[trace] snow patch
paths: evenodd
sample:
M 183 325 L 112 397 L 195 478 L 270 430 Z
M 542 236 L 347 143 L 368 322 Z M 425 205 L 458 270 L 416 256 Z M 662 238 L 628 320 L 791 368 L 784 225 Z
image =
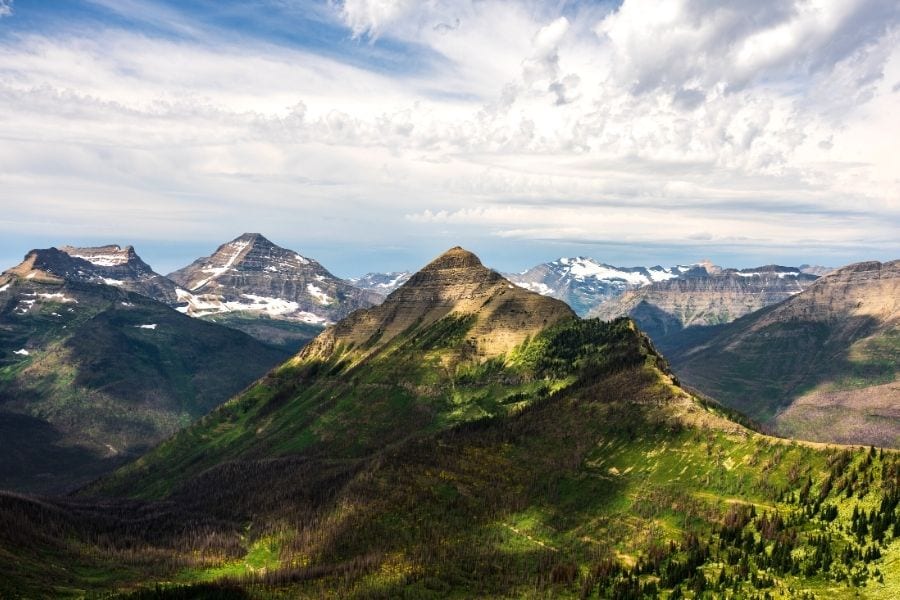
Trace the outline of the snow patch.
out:
M 0 292 L 4 292 L 5 291 L 9 288 L 11 284 L 9 282 L 1 287 L 0 288 Z
M 108 278 L 101 278 L 104 284 L 109 285 L 116 286 L 120 286 L 124 285 L 124 281 Z
M 309 264 L 309 260 L 306 258 L 298 254 L 295 254 L 294 256 L 296 260 L 305 265 L 305 264 Z
M 121 304 L 124 307 L 130 307 L 134 306 L 133 303 L 123 301 Z
M 33 279 L 36 275 L 38 273 L 34 272 L 30 272 L 26 277 L 26 279 Z
M 125 252 L 118 254 L 104 254 L 82 255 L 71 255 L 72 257 L 84 260 L 97 266 L 102 266 L 106 267 L 122 265 L 128 263 L 128 256 Z
M 30 352 L 24 348 L 13 352 L 13 354 L 24 356 L 29 356 Z
M 593 278 L 603 280 L 622 280 L 632 285 L 639 286 L 651 283 L 646 276 L 637 272 L 622 271 L 602 264 L 597 263 L 589 259 L 578 258 L 571 260 L 572 264 L 569 269 L 569 273 L 578 280 L 582 281 L 586 278 Z
M 154 330 L 157 328 L 157 324 L 143 324 L 134 326 L 136 328 L 152 330 Z
M 176 287 L 176 294 L 179 302 L 187 302 L 186 306 L 175 307 L 178 312 L 195 317 L 244 311 L 260 313 L 273 317 L 287 318 L 311 324 L 324 325 L 331 324 L 327 319 L 316 314 L 300 310 L 300 305 L 296 302 L 280 298 L 269 297 L 250 294 L 241 294 L 241 301 L 224 301 L 221 296 L 210 294 L 195 295 Z
M 542 282 L 522 282 L 518 284 L 519 286 L 537 293 L 546 296 L 551 296 L 554 294 L 554 290 L 544 283 Z
M 648 270 L 650 277 L 653 282 L 664 281 L 672 279 L 679 277 L 680 273 L 676 273 L 669 269 L 664 268 L 656 269 L 652 268 Z
M 314 297 L 321 304 L 326 305 L 331 302 L 331 298 L 320 288 L 311 283 L 307 284 L 307 292 Z

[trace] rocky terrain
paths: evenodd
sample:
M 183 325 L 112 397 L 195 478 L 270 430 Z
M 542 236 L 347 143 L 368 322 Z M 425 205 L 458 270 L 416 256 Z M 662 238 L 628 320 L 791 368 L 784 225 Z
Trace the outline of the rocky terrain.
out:
M 772 265 L 750 269 L 713 269 L 699 267 L 674 278 L 626 291 L 621 296 L 598 307 L 591 312 L 591 316 L 607 319 L 628 315 L 669 355 L 689 339 L 710 333 L 696 330 L 724 324 L 773 304 L 779 303 L 804 290 L 817 279 L 816 275 L 804 273 L 795 268 Z M 696 329 L 685 332 L 689 327 Z
M 468 348 L 474 355 L 489 357 L 507 352 L 537 331 L 566 318 L 571 318 L 575 315 L 565 304 L 515 286 L 497 272 L 484 267 L 475 255 L 456 246 L 434 260 L 414 275 L 379 306 L 355 313 L 321 335 L 303 351 L 302 356 L 328 355 L 338 346 L 353 346 L 366 354 L 374 352 L 411 327 L 429 325 L 451 314 L 461 317 L 475 314 L 475 319 L 467 334 Z
M 670 356 L 679 375 L 689 384 L 760 421 L 781 434 L 821 441 L 900 447 L 900 261 L 859 263 L 830 272 L 790 299 L 749 315 L 721 328 L 709 339 Z

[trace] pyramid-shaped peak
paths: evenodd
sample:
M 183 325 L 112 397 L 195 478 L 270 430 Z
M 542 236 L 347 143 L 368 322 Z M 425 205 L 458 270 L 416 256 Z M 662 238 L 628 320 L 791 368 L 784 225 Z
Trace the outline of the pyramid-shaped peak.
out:
M 424 272 L 453 269 L 484 269 L 483 265 L 479 258 L 473 253 L 459 246 L 455 246 L 445 252 L 425 266 L 422 270 Z

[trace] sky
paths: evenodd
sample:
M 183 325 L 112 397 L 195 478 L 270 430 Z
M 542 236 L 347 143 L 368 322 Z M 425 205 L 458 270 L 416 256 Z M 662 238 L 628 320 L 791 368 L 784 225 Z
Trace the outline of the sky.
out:
M 706 258 L 729 267 L 805 263 L 837 266 L 857 261 L 900 259 L 900 4 L 894 0 L 626 0 L 622 2 L 492 0 L 0 0 L 0 266 L 13 266 L 30 248 L 77 244 L 130 243 L 159 272 L 170 272 L 248 230 L 316 259 L 340 276 L 419 267 L 447 248 L 462 244 L 498 270 L 517 271 L 560 256 L 587 255 L 618 266 L 690 263 Z

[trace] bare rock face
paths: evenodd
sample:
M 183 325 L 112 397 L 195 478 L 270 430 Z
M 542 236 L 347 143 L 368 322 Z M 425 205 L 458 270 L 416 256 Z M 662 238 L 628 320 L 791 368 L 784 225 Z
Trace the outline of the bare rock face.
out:
M 483 266 L 477 256 L 459 247 L 454 247 L 432 261 L 391 294 L 381 305 L 354 313 L 316 338 L 302 353 L 300 357 L 328 356 L 339 347 L 361 349 L 360 358 L 386 345 L 395 337 L 413 328 L 427 325 L 449 315 L 474 318 L 474 323 L 467 336 L 479 356 L 486 358 L 506 353 L 532 335 L 546 327 L 565 319 L 575 318 L 573 311 L 563 302 L 531 292 L 514 285 L 498 273 Z
M 669 357 L 682 380 L 785 435 L 818 441 L 900 447 L 900 261 L 856 263 L 827 274 L 803 291 L 781 303 L 745 317 L 719 329 L 714 336 Z
M 656 340 L 686 327 L 719 325 L 731 322 L 740 317 L 785 300 L 803 291 L 816 281 L 816 275 L 802 273 L 799 269 L 770 265 L 753 269 L 711 271 L 707 268 L 697 269 L 681 277 L 657 282 L 641 288 L 627 291 L 618 299 L 597 308 L 590 315 L 606 319 L 627 315 L 633 317 L 641 328 Z
M 339 320 L 355 310 L 371 306 L 383 298 L 377 294 L 359 289 L 336 277 L 316 261 L 276 245 L 258 233 L 247 233 L 219 247 L 210 257 L 203 257 L 168 276 L 179 285 L 178 295 L 183 304 L 180 310 L 195 317 L 241 311 L 259 314 L 274 318 L 316 324 L 323 324 Z
M 109 285 L 140 294 L 168 304 L 176 302 L 175 283 L 157 273 L 137 255 L 132 246 L 109 245 L 98 247 L 82 247 L 64 246 L 60 248 L 38 249 L 30 251 L 21 264 L 6 272 L 20 277 L 42 281 L 66 281 Z

